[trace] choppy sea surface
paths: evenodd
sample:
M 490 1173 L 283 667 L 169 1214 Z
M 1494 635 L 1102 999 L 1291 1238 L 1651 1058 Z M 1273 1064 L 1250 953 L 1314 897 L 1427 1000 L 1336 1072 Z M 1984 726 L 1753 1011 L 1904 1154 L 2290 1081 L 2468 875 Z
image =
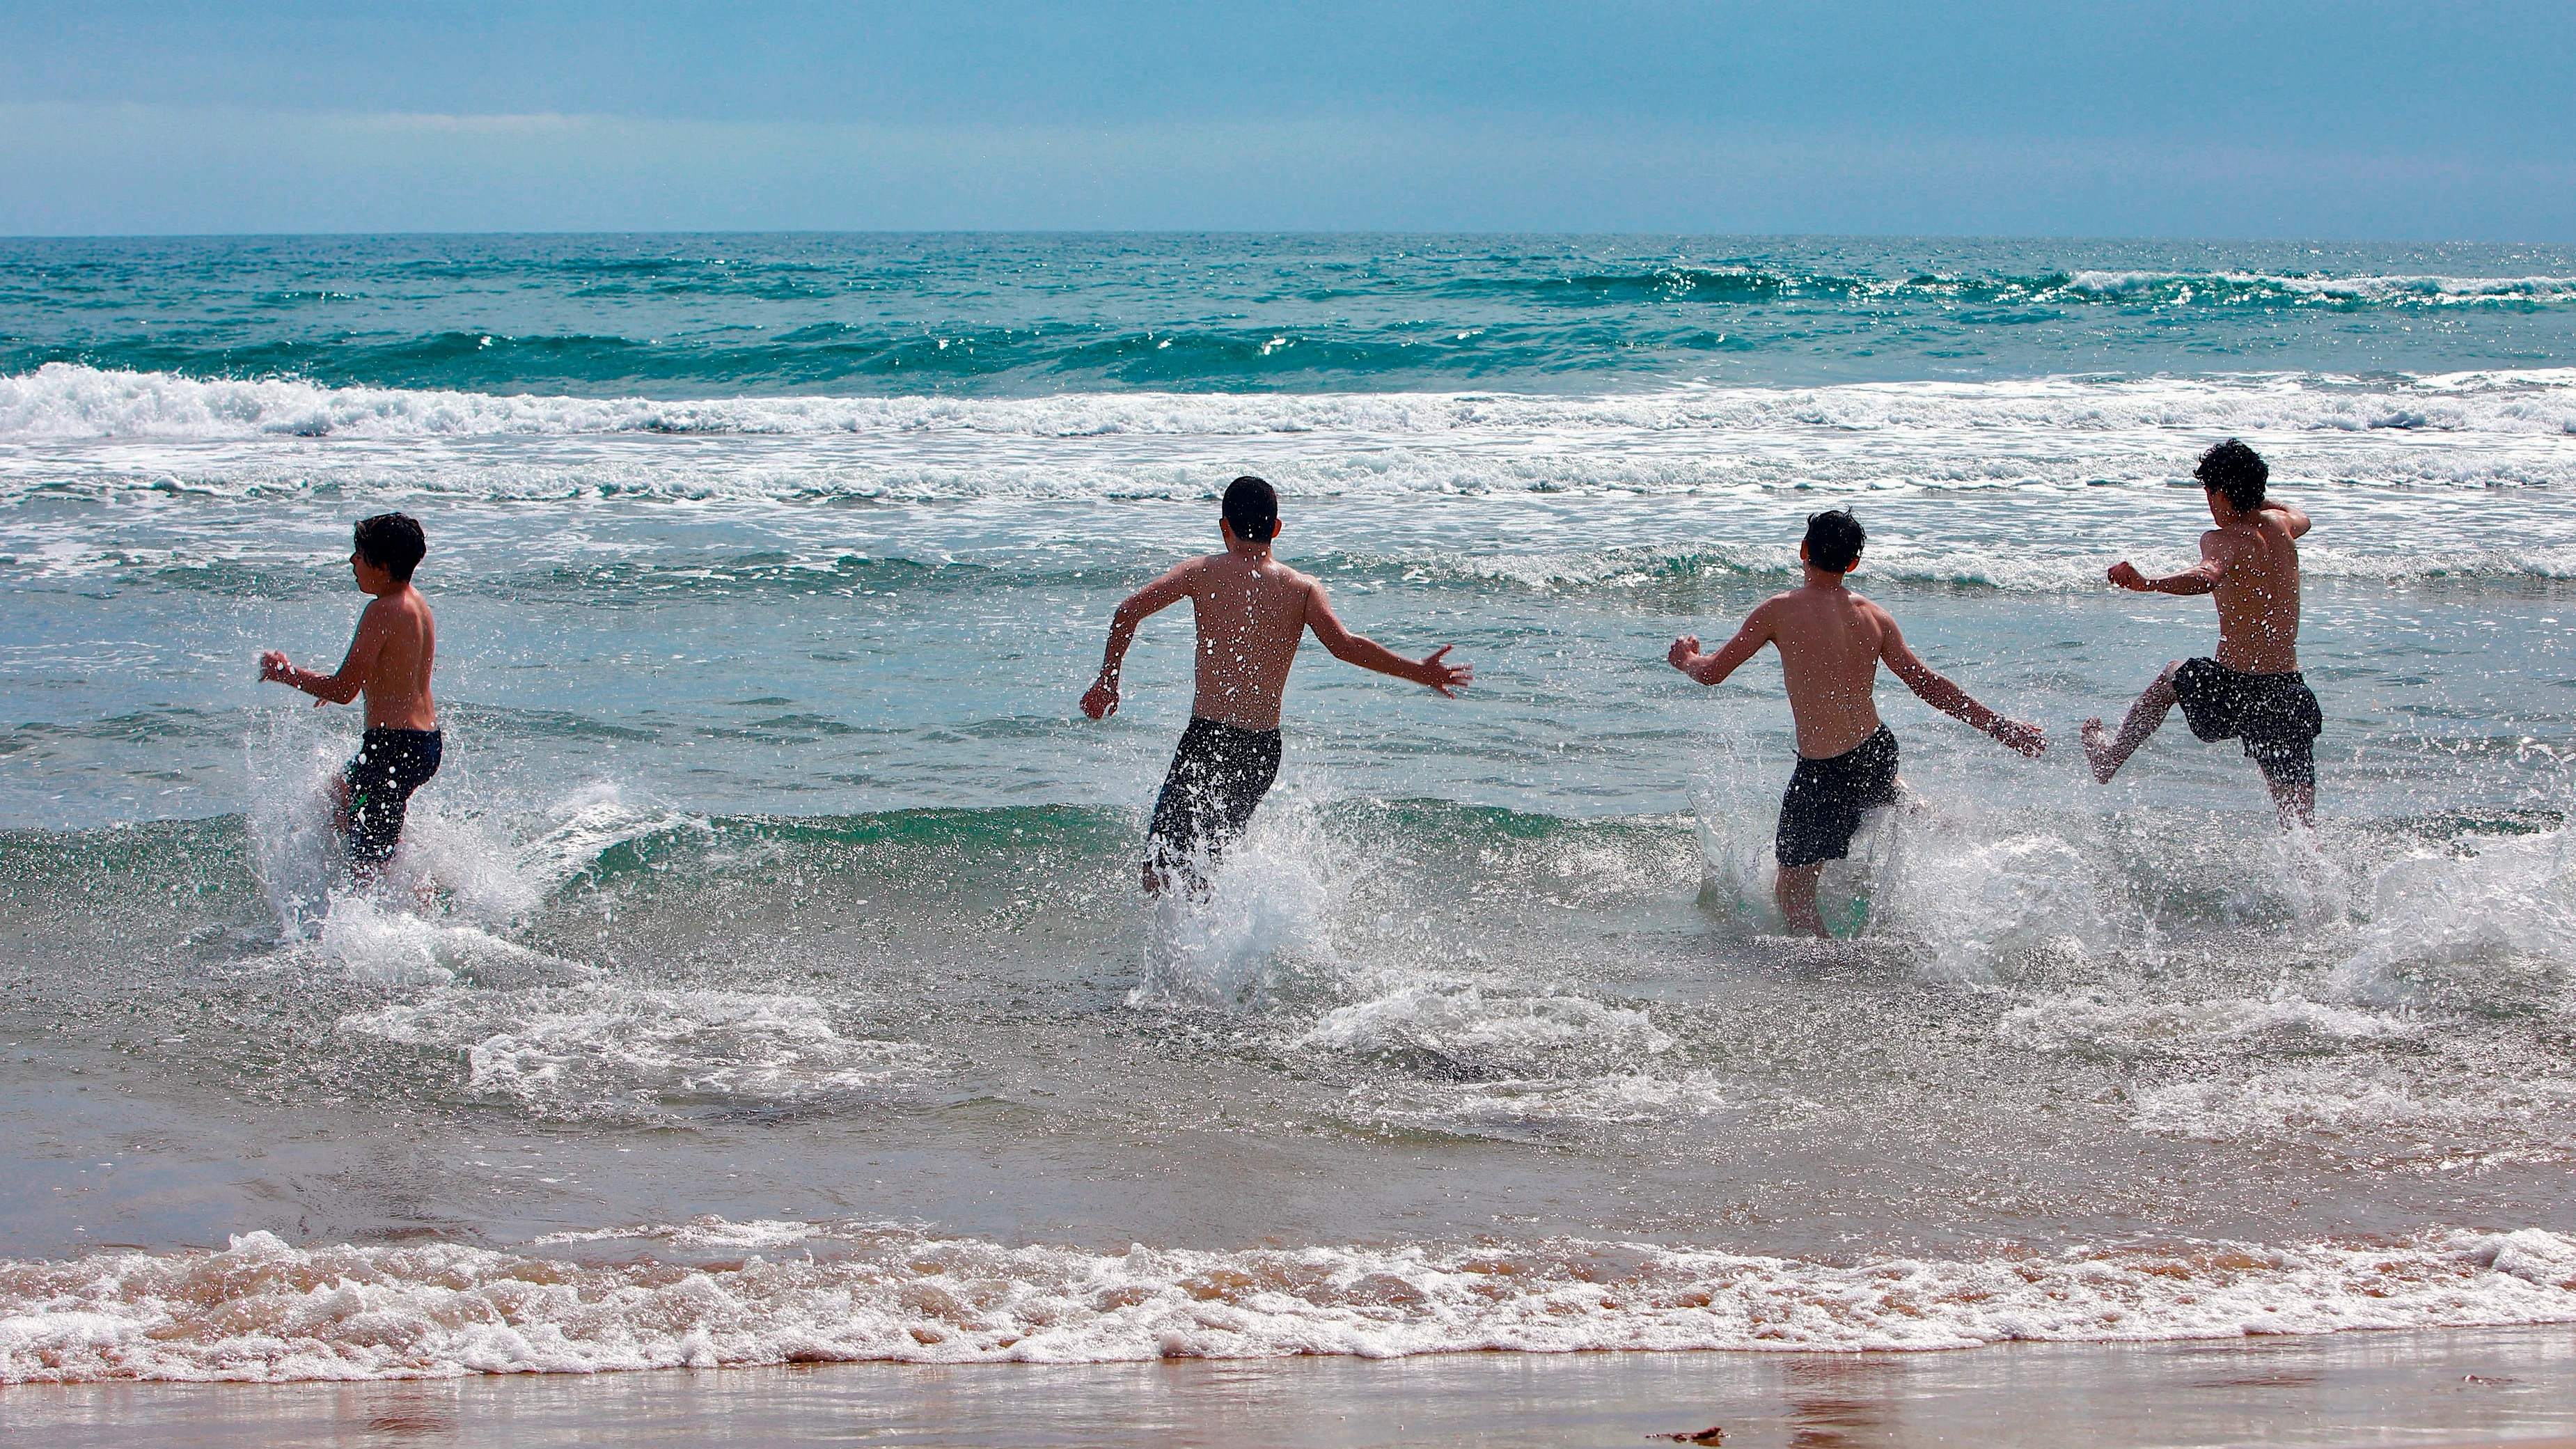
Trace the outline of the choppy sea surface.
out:
M 0 241 L 0 1380 L 344 1378 L 860 1359 L 948 1362 L 1615 1348 L 1919 1348 L 2576 1321 L 2576 856 L 2565 833 L 2576 728 L 2576 250 L 1734 238 L 657 236 Z M 1283 780 L 1209 902 L 1148 909 L 1133 887 L 1145 813 L 1188 706 L 1186 615 L 1148 624 L 1113 721 L 1077 714 L 1113 603 L 1215 533 L 1215 492 L 1247 470 L 1283 489 L 1282 555 L 1323 577 L 1345 619 L 1408 653 L 1454 643 L 1478 682 L 1456 702 L 1309 656 L 1292 686 Z M 2027 762 L 1883 686 L 1913 791 L 1826 878 L 1835 944 L 1780 937 L 1765 852 L 1793 748 L 1775 664 L 1705 691 L 1661 662 L 1791 581 L 1803 515 L 1848 503 L 1872 533 L 1858 587 L 1889 605 L 1928 661 L 2058 742 Z M 2246 760 L 2171 723 L 2111 788 L 2089 782 L 2072 734 L 2214 637 L 2207 603 L 2109 592 L 2107 564 L 2180 565 L 2207 520 L 2191 461 L 2233 434 L 2311 516 L 2302 659 L 2324 707 L 2318 829 L 2284 837 Z M 354 745 L 357 718 L 253 680 L 260 648 L 335 659 L 360 604 L 343 564 L 354 517 L 398 506 L 425 520 L 448 756 L 380 893 L 338 880 L 315 792 Z

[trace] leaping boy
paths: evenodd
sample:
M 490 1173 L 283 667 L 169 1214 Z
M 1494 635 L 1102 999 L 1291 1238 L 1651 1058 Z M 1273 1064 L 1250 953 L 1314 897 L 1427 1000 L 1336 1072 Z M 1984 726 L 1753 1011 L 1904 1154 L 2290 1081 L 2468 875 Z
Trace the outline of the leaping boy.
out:
M 2108 581 L 2124 589 L 2184 596 L 2214 593 L 2221 635 L 2215 656 L 2171 662 L 2137 699 L 2115 738 L 2097 717 L 2084 723 L 2081 736 L 2094 777 L 2106 784 L 2179 702 L 2196 737 L 2207 743 L 2236 737 L 2261 770 L 2283 824 L 2313 825 L 2315 790 L 2313 744 L 2323 725 L 2319 705 L 2299 669 L 2296 646 L 2302 613 L 2297 542 L 2312 526 L 2302 510 L 2266 497 L 2268 466 L 2253 449 L 2233 438 L 2208 449 L 2195 468 L 2216 527 L 2201 534 L 2199 565 L 2163 578 L 2148 578 L 2125 559 L 2109 568 Z

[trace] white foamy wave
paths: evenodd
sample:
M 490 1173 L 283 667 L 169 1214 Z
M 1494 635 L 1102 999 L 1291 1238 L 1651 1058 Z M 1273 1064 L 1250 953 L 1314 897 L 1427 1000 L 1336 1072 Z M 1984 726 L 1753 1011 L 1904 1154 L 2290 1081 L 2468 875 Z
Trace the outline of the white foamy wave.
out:
M 2515 278 L 2458 277 L 2438 275 L 2313 276 L 2238 272 L 2206 273 L 2088 270 L 2075 273 L 2068 281 L 2069 290 L 2108 296 L 2123 296 L 2145 292 L 2169 295 L 2179 303 L 2202 298 L 2216 302 L 2230 296 L 2276 294 L 2372 304 L 2470 305 L 2500 301 L 2576 302 L 2576 278 L 2541 275 Z
M 1409 582 L 1448 581 L 1503 584 L 1540 593 L 1656 589 L 1744 580 L 1794 581 L 1801 570 L 1794 545 L 1748 544 L 1697 548 L 1654 546 L 1515 554 L 1352 555 L 1349 566 L 1399 574 Z M 2102 555 L 2018 540 L 2009 549 L 1990 544 L 1931 546 L 1907 539 L 1872 545 L 1866 564 L 1867 579 L 2021 592 L 2100 591 L 2108 568 Z M 2576 547 L 2524 539 L 2503 546 L 2371 551 L 2317 544 L 2303 545 L 2299 565 L 2306 578 L 2391 583 L 2433 580 L 2576 580 Z M 2177 572 L 2191 561 L 2179 551 L 2164 557 L 2139 556 L 2142 567 Z
M 1466 982 L 1414 980 L 1373 999 L 1333 1009 L 1293 1042 L 1298 1047 L 1430 1063 L 1445 1071 L 1500 1078 L 1542 1074 L 1551 1063 L 1611 1061 L 1637 1063 L 1670 1049 L 1673 1039 L 1655 1027 L 1645 1011 L 1566 994 L 1513 994 Z
M 596 973 L 587 965 L 544 954 L 494 936 L 471 925 L 447 924 L 361 894 L 336 896 L 317 933 L 320 953 L 353 979 L 366 985 L 395 988 L 465 982 L 485 987 L 505 988 L 583 980 Z
M 644 989 L 597 982 L 571 987 L 504 992 L 452 991 L 341 1018 L 339 1030 L 402 1045 L 463 1053 L 471 1091 L 512 1100 L 544 1116 L 573 1119 L 658 1114 L 689 1108 L 788 1105 L 860 1095 L 878 1096 L 929 1069 L 931 1053 L 911 1044 L 842 1036 L 821 1004 L 810 997 L 725 991 Z
M 1325 433 L 1432 439 L 1457 434 L 1543 436 L 1587 432 L 2038 430 L 2079 433 L 2147 429 L 2221 433 L 2416 430 L 2524 435 L 2576 433 L 2576 369 L 2428 375 L 2394 380 L 2296 374 L 2109 380 L 2065 377 L 1982 383 L 1916 382 L 1797 388 L 1678 386 L 1613 395 L 1563 396 L 1486 393 L 1214 394 L 1095 393 L 1009 399 L 934 397 L 782 397 L 691 400 L 607 399 L 322 386 L 293 379 L 209 380 L 54 363 L 0 381 L 0 440 L 344 438 L 377 439 L 597 433 L 940 434 L 1082 438 L 1127 435 L 1166 437 Z
M 2006 1012 L 1998 1024 L 1998 1037 L 2011 1045 L 2042 1051 L 2091 1051 L 2128 1056 L 2190 1051 L 2218 1043 L 2275 1042 L 2287 1049 L 2407 1037 L 2417 1033 L 2420 1023 L 2402 1016 L 2329 1005 L 2287 995 L 2265 1000 L 2233 998 L 2191 1002 L 2119 1001 L 2097 991 L 2046 997 Z
M 2139 1088 L 2132 1096 L 2134 1130 L 2201 1141 L 2297 1141 L 2346 1157 L 2385 1165 L 2406 1160 L 2437 1167 L 2470 1165 L 2484 1161 L 2564 1161 L 2576 1147 L 2566 1128 L 2568 1114 L 2576 1105 L 2576 1078 L 2541 1078 L 2465 1096 L 2438 1079 L 2417 1083 L 2393 1067 L 2359 1068 L 2328 1063 L 2251 1069 Z
M 386 877 L 389 893 L 436 893 L 443 913 L 497 930 L 519 927 L 539 911 L 550 893 L 616 845 L 671 831 L 705 832 L 707 822 L 651 801 L 637 802 L 617 782 L 595 782 L 539 804 L 511 798 L 508 781 L 441 780 L 415 798 L 399 852 Z
M 0 1383 L 115 1379 L 293 1381 L 847 1361 L 1074 1363 L 1327 1354 L 1378 1357 L 1473 1351 L 1958 1349 L 2008 1341 L 2140 1341 L 2576 1321 L 2576 1241 L 2537 1228 L 2498 1234 L 2442 1230 L 2394 1245 L 2123 1247 L 1984 1261 L 1888 1258 L 1846 1266 L 1646 1245 L 1585 1242 L 1213 1251 L 1132 1247 L 1121 1254 L 937 1238 L 891 1227 L 848 1225 L 796 1235 L 757 1224 L 755 1232 L 647 1228 L 624 1235 L 637 1256 L 601 1263 L 619 1235 L 581 1235 L 582 1261 L 448 1244 L 297 1249 L 262 1231 L 213 1253 L 100 1252 L 69 1261 L 0 1264 Z M 805 1250 L 773 1259 L 751 1248 Z
M 1364 1086 L 1353 1090 L 1346 1115 L 1368 1125 L 1424 1128 L 1467 1136 L 1492 1135 L 1512 1139 L 1559 1129 L 1640 1125 L 1708 1115 L 1736 1105 L 1715 1073 L 1694 1071 L 1673 1079 L 1628 1071 L 1595 1077 L 1510 1079 L 1457 1084 L 1430 1082 Z
M 2338 966 L 2329 984 L 2340 999 L 2369 1003 L 2404 1001 L 2426 977 L 2482 968 L 2506 976 L 2539 973 L 2548 984 L 2563 985 L 2576 970 L 2576 858 L 2565 830 L 2522 836 L 2474 836 L 2460 841 L 2458 854 L 2426 853 L 2385 866 L 2373 881 L 2371 919 L 2360 948 Z
M 1160 897 L 1148 923 L 1149 936 L 1141 980 L 1125 998 L 1129 1006 L 1255 1008 L 1301 976 L 1334 973 L 1339 969 L 1327 922 L 1336 887 L 1330 871 L 1337 856 L 1323 837 L 1320 819 L 1307 799 L 1294 788 L 1275 793 L 1250 830 L 1220 860 L 1211 861 L 1203 850 Z M 1195 891 L 1182 880 L 1193 871 L 1206 887 Z
M 1974 819 L 1951 815 L 1914 793 L 1898 808 L 1874 813 L 1871 829 L 1884 832 L 1889 843 L 1875 850 L 1869 933 L 1915 943 L 1928 955 L 1935 975 L 1979 983 L 2010 976 L 2020 964 L 2035 957 L 2065 962 L 2099 952 L 2116 940 L 2114 919 L 2125 914 L 2098 889 L 2091 866 L 2066 840 L 2052 833 L 1986 835 Z
M 2265 1140 L 2304 1136 L 2343 1137 L 2449 1125 L 2444 1104 L 2419 1097 L 2407 1082 L 2333 1067 L 2311 1067 L 2255 1072 L 2219 1080 L 2194 1080 L 2143 1089 L 2135 1093 L 2133 1127 L 2142 1132 L 2207 1141 Z

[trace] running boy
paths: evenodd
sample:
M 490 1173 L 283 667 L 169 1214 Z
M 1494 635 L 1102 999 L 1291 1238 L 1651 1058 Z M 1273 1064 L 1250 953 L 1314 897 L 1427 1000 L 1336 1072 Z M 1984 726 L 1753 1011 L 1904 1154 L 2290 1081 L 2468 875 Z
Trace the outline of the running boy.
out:
M 2099 717 L 2085 722 L 2080 735 L 2096 780 L 2106 784 L 2179 701 L 2195 735 L 2205 743 L 2236 737 L 2261 770 L 2283 824 L 2313 825 L 2315 786 L 2313 743 L 2322 726 L 2320 707 L 2299 671 L 2296 646 L 2302 608 L 2297 542 L 2312 526 L 2304 512 L 2265 496 L 2269 467 L 2250 447 L 2232 438 L 2207 450 L 2195 469 L 2217 527 L 2200 535 L 2201 564 L 2160 580 L 2146 577 L 2125 559 L 2110 568 L 2109 582 L 2129 590 L 2180 595 L 2215 594 L 2221 636 L 2215 656 L 2170 663 L 2135 702 L 2116 738 L 2109 737 Z
M 1678 637 L 1667 654 L 1670 663 L 1703 685 L 1719 684 L 1769 642 L 1779 650 L 1793 715 L 1799 760 L 1784 796 L 1774 841 L 1778 867 L 1775 896 L 1790 931 L 1830 937 L 1815 904 L 1823 862 L 1843 858 L 1865 811 L 1895 802 L 1898 786 L 1898 743 L 1874 710 L 1875 672 L 1882 661 L 1922 699 L 2027 756 L 2039 756 L 2047 743 L 2040 728 L 2000 716 L 1921 662 L 1908 647 L 1887 610 L 1847 590 L 1846 575 L 1858 566 L 1866 531 L 1847 509 L 1812 514 L 1801 548 L 1804 584 L 1757 605 L 1734 637 L 1715 653 L 1703 653 L 1697 636 Z
M 290 685 L 316 697 L 316 707 L 365 695 L 365 728 L 360 749 L 333 785 L 335 816 L 354 875 L 363 883 L 377 877 L 399 843 L 410 795 L 438 772 L 443 747 L 430 686 L 435 644 L 433 613 L 409 581 L 427 549 L 421 524 L 406 514 L 394 513 L 369 517 L 356 524 L 350 564 L 360 590 L 371 596 L 341 667 L 329 676 L 298 668 L 279 650 L 261 656 L 261 678 Z
M 1415 662 L 1347 629 L 1335 615 L 1319 582 L 1276 561 L 1271 551 L 1279 526 L 1276 495 L 1266 481 L 1248 475 L 1234 479 L 1222 499 L 1220 525 L 1224 551 L 1182 563 L 1123 602 L 1114 613 L 1100 674 L 1080 702 L 1085 715 L 1096 720 L 1115 712 L 1119 703 L 1119 672 L 1140 621 L 1186 597 L 1193 603 L 1197 635 L 1194 710 L 1156 803 L 1142 875 L 1145 891 L 1159 895 L 1176 867 L 1197 887 L 1202 862 L 1211 864 L 1247 828 L 1254 810 L 1274 781 L 1281 759 L 1280 714 L 1288 673 L 1307 629 L 1338 659 L 1429 687 L 1445 697 L 1472 681 L 1471 667 L 1443 663 L 1448 645 Z

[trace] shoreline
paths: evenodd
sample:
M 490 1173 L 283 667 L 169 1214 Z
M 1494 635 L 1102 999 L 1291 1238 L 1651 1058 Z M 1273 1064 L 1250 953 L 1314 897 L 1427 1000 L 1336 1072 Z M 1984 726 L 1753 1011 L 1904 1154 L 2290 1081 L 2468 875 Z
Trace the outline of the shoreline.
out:
M 1385 1361 L 1319 1358 L 1071 1366 L 858 1364 L 289 1385 L 91 1383 L 0 1388 L 0 1438 L 70 1449 L 152 1440 L 174 1446 L 479 1442 L 656 1444 L 856 1437 L 881 1445 L 1032 1446 L 1247 1444 L 1334 1449 L 1468 1442 L 1499 1446 L 1635 1446 L 1721 1427 L 1727 1449 L 1829 1445 L 2273 1446 L 2569 1449 L 2576 1437 L 2576 1337 L 2562 1325 L 2515 1329 L 2431 1330 L 2152 1344 L 2016 1344 L 1955 1352 L 1458 1354 Z

